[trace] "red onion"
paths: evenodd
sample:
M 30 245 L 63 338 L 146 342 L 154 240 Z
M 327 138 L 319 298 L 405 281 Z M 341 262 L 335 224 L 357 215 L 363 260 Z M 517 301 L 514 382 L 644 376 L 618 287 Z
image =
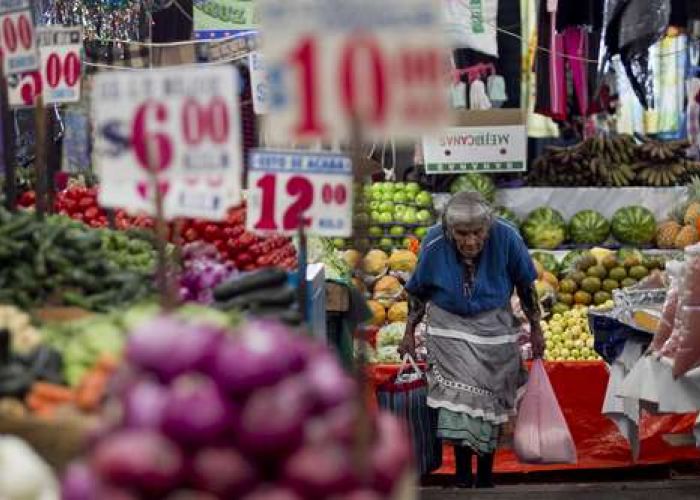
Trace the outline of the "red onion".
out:
M 174 443 L 157 433 L 147 430 L 122 430 L 106 438 L 97 445 L 92 456 L 91 464 L 93 468 L 104 481 L 152 494 L 157 494 L 167 492 L 178 485 L 183 469 L 183 460 L 180 451 Z
M 186 490 L 178 490 L 167 496 L 165 500 L 220 500 L 220 497 L 211 494 L 206 492 Z
M 237 413 L 231 403 L 225 399 L 215 383 L 208 378 L 199 374 L 192 373 L 183 375 L 173 381 L 165 405 L 161 427 L 164 433 L 176 441 L 184 445 L 202 445 L 215 443 L 223 434 L 229 425 L 233 424 Z
M 260 489 L 247 496 L 242 500 L 302 500 L 302 498 L 290 490 L 279 488 L 273 486 L 269 486 Z
M 330 410 L 319 416 L 307 422 L 305 435 L 307 443 L 314 444 L 338 443 L 349 445 L 353 443 L 356 436 L 356 406 L 353 402 L 349 402 Z
M 331 499 L 333 500 L 383 500 L 385 497 L 372 490 L 357 490 L 353 492 L 345 495 L 336 496 Z
M 351 491 L 357 484 L 357 479 L 354 473 L 350 459 L 350 453 L 348 449 L 335 445 L 318 445 L 304 447 L 289 457 L 283 469 L 283 482 L 294 491 L 306 498 L 318 497 L 322 498 Z
M 163 417 L 163 413 L 168 399 L 168 392 L 165 387 L 154 381 L 146 379 L 138 382 L 129 388 L 123 398 L 123 421 L 125 426 L 133 428 L 158 429 L 161 425 Z
M 85 463 L 80 462 L 76 462 L 69 465 L 65 472 L 62 480 L 61 497 L 64 500 L 97 500 L 98 481 L 94 473 Z
M 302 369 L 305 361 L 300 343 L 288 329 L 276 322 L 266 321 L 255 321 L 247 324 L 241 329 L 238 335 L 225 341 L 219 351 L 212 374 L 226 392 L 237 397 L 244 397 L 257 388 L 274 385 L 288 375 Z
M 303 438 L 304 425 L 310 411 L 309 394 L 302 377 L 288 379 L 270 388 L 264 388 L 255 392 L 246 403 L 243 409 L 237 435 L 237 441 L 241 449 L 246 453 L 262 457 L 282 457 L 292 452 L 301 445 Z
M 411 460 L 411 451 L 409 439 L 400 423 L 393 415 L 382 412 L 377 415 L 377 439 L 370 458 L 373 476 L 373 487 L 378 491 L 386 494 L 390 494 L 402 476 L 406 472 Z
M 210 365 L 218 349 L 223 335 L 221 329 L 208 325 L 190 325 L 179 319 L 167 316 L 160 316 L 151 321 L 136 328 L 129 337 L 126 348 L 126 356 L 127 360 L 146 370 L 151 371 L 160 377 L 163 381 L 168 381 L 185 372 L 205 368 Z
M 322 411 L 336 406 L 340 404 L 351 400 L 355 395 L 355 384 L 351 377 L 346 374 L 340 366 L 336 358 L 331 354 L 326 352 L 312 358 L 308 363 L 304 372 L 305 377 L 310 386 L 311 390 L 318 402 L 319 408 Z
M 96 497 L 95 497 L 90 500 L 139 500 L 139 495 L 136 494 L 126 489 L 122 489 L 114 486 L 105 486 L 100 489 Z
M 238 498 L 252 491 L 258 483 L 258 475 L 254 465 L 249 462 L 239 453 L 231 448 L 206 448 L 197 452 L 191 464 L 192 483 L 197 489 L 212 493 L 221 498 Z

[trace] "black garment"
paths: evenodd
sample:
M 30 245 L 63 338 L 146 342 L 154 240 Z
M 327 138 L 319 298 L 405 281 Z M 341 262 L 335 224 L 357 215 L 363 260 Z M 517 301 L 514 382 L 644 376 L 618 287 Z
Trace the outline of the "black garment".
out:
M 566 27 L 575 26 L 586 26 L 590 27 L 595 31 L 601 31 L 603 24 L 604 4 L 604 0 L 560 0 L 557 7 L 556 28 L 559 32 L 563 31 Z M 540 0 L 541 2 L 546 4 L 546 0 Z
M 174 0 L 173 4 L 168 8 L 153 13 L 153 19 L 154 23 L 152 29 L 153 43 L 163 43 L 179 41 L 184 41 L 192 39 L 194 27 L 193 24 L 193 0 Z
M 464 446 L 455 446 L 454 447 L 456 474 L 456 485 L 461 488 L 471 488 L 473 484 L 472 459 L 473 452 L 471 448 Z
M 494 488 L 493 477 L 494 454 L 490 453 L 477 456 L 477 478 L 475 484 L 476 488 Z

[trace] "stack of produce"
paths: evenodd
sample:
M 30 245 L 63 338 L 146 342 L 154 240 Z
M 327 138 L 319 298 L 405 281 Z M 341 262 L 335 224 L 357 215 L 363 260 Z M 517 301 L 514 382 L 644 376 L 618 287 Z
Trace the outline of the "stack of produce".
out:
M 396 418 L 383 413 L 369 417 L 370 437 L 367 456 L 359 462 L 366 470 L 360 471 L 354 467 L 353 454 L 357 424 L 356 389 L 352 380 L 344 373 L 331 352 L 275 322 L 246 323 L 235 332 L 180 322 L 164 315 L 132 332 L 126 350 L 127 367 L 115 385 L 116 403 L 122 410 L 116 420 L 105 422 L 105 432 L 97 438 L 84 461 L 71 464 L 63 478 L 63 500 L 82 500 L 86 498 L 170 498 L 253 499 L 387 498 L 397 488 L 410 463 L 410 444 Z
M 136 247 L 119 250 L 104 240 L 101 234 L 80 223 L 62 216 L 51 216 L 39 221 L 32 213 L 13 214 L 0 209 L 0 303 L 14 304 L 26 309 L 47 304 L 54 305 L 73 305 L 92 310 L 106 310 L 143 299 L 152 292 L 149 265 L 152 249 L 138 243 Z
M 632 286 L 648 276 L 652 271 L 663 269 L 665 262 L 662 257 L 647 257 L 638 250 L 622 249 L 616 253 L 605 249 L 595 249 L 589 252 L 572 252 L 559 264 L 553 255 L 542 252 L 532 254 L 539 275 L 537 285 L 537 290 L 541 297 L 552 296 L 556 299 L 552 309 L 553 314 L 563 313 L 575 306 L 602 305 L 610 302 L 614 290 Z
M 620 244 L 640 247 L 652 245 L 656 236 L 657 226 L 653 213 L 645 207 L 635 205 L 619 208 L 609 221 L 599 212 L 589 209 L 583 210 L 575 214 L 568 223 L 560 212 L 549 207 L 540 207 L 529 213 L 521 226 L 521 231 L 526 242 L 530 248 L 552 250 L 562 247 L 567 242 L 578 247 L 586 247 L 603 244 Z
M 289 282 L 289 277 L 286 271 L 280 268 L 266 268 L 239 275 L 235 275 L 219 284 L 213 291 L 214 307 L 224 311 L 244 311 L 259 317 L 270 317 L 289 324 L 296 325 L 302 321 L 302 315 L 299 310 L 297 290 Z
M 435 221 L 432 196 L 429 192 L 425 191 L 415 182 L 377 182 L 365 187 L 364 198 L 364 204 L 358 203 L 355 207 L 354 217 L 360 222 L 369 224 L 370 245 L 376 248 L 380 248 L 388 252 L 396 248 L 408 248 L 411 236 L 420 240 L 427 234 L 427 230 Z M 345 242 L 337 241 L 337 245 L 342 248 L 353 244 L 351 239 Z
M 173 240 L 175 227 L 180 228 L 182 238 L 187 242 L 201 241 L 214 245 L 221 254 L 235 265 L 239 270 L 248 271 L 269 266 L 278 266 L 291 270 L 297 268 L 296 251 L 290 239 L 282 236 L 271 236 L 261 237 L 245 231 L 246 208 L 244 204 L 229 210 L 226 221 L 219 222 L 191 219 L 182 219 L 168 228 Z M 56 194 L 55 210 L 60 214 L 68 216 L 75 220 L 81 221 L 94 228 L 103 228 L 108 226 L 107 212 L 97 203 L 98 188 L 94 187 L 89 188 L 79 185 L 74 185 Z M 135 228 L 151 230 L 155 225 L 153 218 L 144 215 L 130 216 L 123 210 L 115 210 L 115 227 L 121 231 Z M 29 190 L 20 197 L 19 205 L 27 208 L 33 207 L 35 202 L 35 194 Z
M 661 223 L 658 227 L 656 235 L 657 244 L 659 248 L 668 249 L 684 250 L 688 246 L 695 244 L 700 240 L 700 177 L 694 177 L 691 183 L 687 186 L 685 200 L 677 205 L 671 213 L 669 219 Z
M 604 186 L 622 187 L 631 185 L 656 187 L 682 185 L 688 182 L 690 176 L 700 171 L 700 162 L 689 161 L 685 155 L 689 144 L 686 140 L 665 142 L 645 138 L 641 144 L 637 144 L 631 135 L 614 136 L 601 136 L 590 138 L 570 147 L 548 147 L 544 154 L 535 160 L 528 176 L 528 184 L 534 186 L 561 186 L 565 187 Z
M 600 359 L 594 350 L 594 338 L 589 328 L 587 307 L 579 307 L 562 312 L 554 314 L 550 320 L 542 322 L 542 328 L 545 340 L 545 359 L 555 361 L 594 361 Z M 605 304 L 610 307 L 612 301 Z

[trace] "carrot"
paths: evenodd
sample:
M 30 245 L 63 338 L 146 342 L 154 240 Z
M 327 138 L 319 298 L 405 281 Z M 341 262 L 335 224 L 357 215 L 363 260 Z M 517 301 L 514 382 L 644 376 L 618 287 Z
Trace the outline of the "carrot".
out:
M 117 369 L 119 365 L 119 360 L 113 355 L 106 353 L 100 356 L 95 366 L 95 370 L 100 370 L 108 374 L 114 373 Z
M 51 404 L 47 401 L 34 393 L 31 393 L 27 396 L 26 401 L 27 407 L 34 412 Z
M 109 375 L 101 370 L 93 370 L 84 376 L 79 385 L 76 392 L 76 403 L 79 408 L 84 411 L 93 411 L 97 409 L 104 396 L 109 378 Z
M 42 382 L 35 382 L 32 386 L 31 391 L 32 395 L 35 395 L 45 400 L 60 403 L 65 403 L 72 402 L 75 396 L 74 392 L 70 389 L 64 386 Z

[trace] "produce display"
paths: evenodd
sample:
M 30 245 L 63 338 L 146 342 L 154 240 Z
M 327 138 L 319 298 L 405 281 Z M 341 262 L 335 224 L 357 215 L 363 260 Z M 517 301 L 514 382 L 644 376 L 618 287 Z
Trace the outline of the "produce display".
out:
M 646 138 L 640 144 L 630 135 L 618 136 L 599 136 L 587 139 L 573 146 L 567 147 L 548 147 L 543 155 L 537 158 L 533 163 L 527 178 L 528 184 L 532 186 L 560 186 L 564 187 L 581 186 L 609 186 L 613 187 L 634 186 L 667 186 L 682 185 L 688 182 L 691 176 L 700 172 L 700 162 L 689 161 L 685 153 L 689 145 L 688 141 L 658 141 Z
M 367 481 L 362 483 L 352 457 L 356 426 L 355 385 L 329 351 L 275 322 L 248 322 L 234 332 L 205 325 L 183 323 L 163 315 L 131 332 L 126 349 L 126 366 L 115 383 L 116 404 L 122 409 L 95 440 L 84 460 L 71 464 L 62 480 L 62 499 L 81 500 L 88 498 L 172 498 L 253 499 L 386 498 L 394 491 L 410 465 L 410 443 L 399 422 L 385 412 L 368 418 L 373 431 L 365 464 Z
M 420 184 L 413 182 L 376 182 L 366 186 L 362 202 L 356 204 L 354 208 L 354 217 L 369 225 L 370 245 L 375 248 L 380 248 L 389 253 L 392 249 L 408 248 L 412 238 L 420 240 L 427 234 L 428 228 L 435 223 L 432 194 L 420 188 Z M 336 247 L 340 249 L 350 247 L 354 244 L 352 239 L 346 240 L 335 240 Z
M 536 252 L 532 254 L 538 273 L 537 289 L 541 298 L 550 297 L 554 299 L 551 310 L 555 314 L 562 314 L 576 306 L 603 305 L 610 301 L 615 290 L 632 286 L 648 276 L 651 272 L 663 269 L 665 265 L 665 258 L 645 255 L 641 252 L 633 249 L 623 249 L 617 252 L 605 249 L 596 248 L 590 251 L 572 253 L 573 258 L 565 258 L 560 264 L 553 255 L 542 252 Z
M 236 271 L 231 263 L 223 259 L 218 251 L 214 246 L 200 242 L 194 242 L 185 245 L 181 251 L 182 265 L 179 276 L 179 297 L 184 302 L 195 302 L 203 304 L 210 304 L 214 302 L 213 289 L 224 281 L 232 277 Z
M 685 200 L 677 205 L 671 212 L 669 219 L 664 221 L 658 225 L 656 236 L 658 248 L 669 249 L 683 250 L 688 246 L 694 245 L 700 241 L 700 178 L 694 178 L 692 183 L 687 186 Z
M 495 202 L 496 187 L 491 177 L 487 175 L 476 173 L 468 173 L 457 176 L 450 186 L 450 191 L 453 195 L 459 192 L 477 192 L 481 194 L 485 200 L 491 203 Z
M 248 271 L 271 265 L 279 266 L 289 270 L 295 269 L 297 265 L 295 248 L 289 238 L 278 236 L 259 237 L 245 230 L 245 204 L 230 209 L 226 222 L 216 222 L 193 219 L 181 219 L 169 226 L 170 239 L 174 240 L 176 236 L 175 227 L 179 228 L 179 234 L 185 242 L 201 241 L 214 245 L 220 253 L 242 271 Z M 109 224 L 107 213 L 97 202 L 98 188 L 73 185 L 56 194 L 55 208 L 58 214 L 65 215 L 94 228 L 106 228 Z M 123 210 L 116 210 L 114 214 L 115 226 L 118 230 L 141 229 L 152 230 L 155 225 L 154 218 L 145 215 L 131 216 Z M 20 196 L 19 205 L 26 208 L 34 207 L 36 197 L 34 191 L 27 191 Z
M 140 300 L 152 293 L 151 268 L 152 250 L 140 241 L 132 242 L 126 241 L 124 248 L 113 245 L 110 239 L 80 223 L 63 216 L 50 216 L 41 221 L 29 212 L 12 214 L 2 209 L 0 215 L 0 303 L 13 304 L 25 309 L 38 305 L 72 305 L 91 310 L 106 310 Z
M 587 307 L 578 307 L 559 313 L 555 313 L 550 320 L 542 322 L 542 329 L 545 340 L 545 359 L 553 361 L 594 361 L 600 359 L 594 350 L 594 338 L 589 328 Z M 605 306 L 612 306 L 612 301 L 605 302 Z
M 652 246 L 657 236 L 657 224 L 653 212 L 642 206 L 628 206 L 618 209 L 609 221 L 597 210 L 587 209 L 579 211 L 567 222 L 559 211 L 552 208 L 543 206 L 531 211 L 520 226 L 520 230 L 528 246 L 533 249 L 554 250 L 569 245 L 586 248 L 604 244 L 610 246 L 628 245 L 637 247 Z

